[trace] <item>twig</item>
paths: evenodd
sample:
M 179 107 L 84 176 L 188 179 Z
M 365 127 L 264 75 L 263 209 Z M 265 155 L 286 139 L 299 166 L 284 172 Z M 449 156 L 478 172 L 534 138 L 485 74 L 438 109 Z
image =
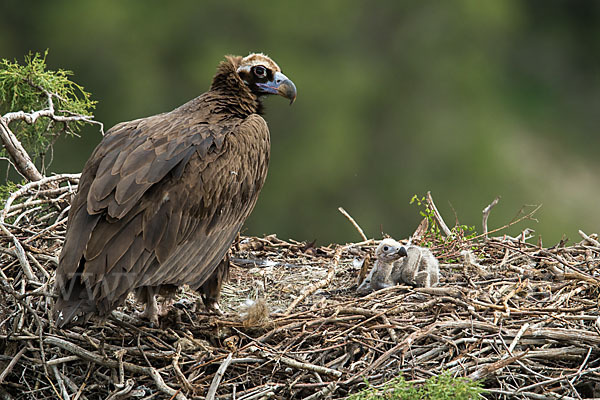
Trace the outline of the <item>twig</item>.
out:
M 291 303 L 286 310 L 285 314 L 290 314 L 293 309 L 305 299 L 310 295 L 317 291 L 317 290 L 330 284 L 334 276 L 340 260 L 341 254 L 343 247 L 339 247 L 335 252 L 334 259 L 332 264 L 330 264 L 326 278 L 322 280 L 311 285 L 307 288 L 295 299 Z
M 21 266 L 28 280 L 33 283 L 40 284 L 38 280 L 35 276 L 27 259 L 26 253 L 18 239 L 6 228 L 1 217 L 0 218 L 0 230 L 7 236 L 11 239 L 15 247 L 15 252 Z
M 250 352 L 256 352 L 263 357 L 268 358 L 272 358 L 274 357 L 280 362 L 294 368 L 310 371 L 328 375 L 333 376 L 338 378 L 342 376 L 342 372 L 340 371 L 325 367 L 304 362 L 301 362 L 285 356 L 281 355 L 275 355 L 265 350 L 260 349 L 255 346 L 250 346 L 249 349 Z
M 426 195 L 426 201 L 430 210 L 434 213 L 434 217 L 435 219 L 446 236 L 451 236 L 452 234 L 451 230 L 448 227 L 444 221 L 441 215 L 437 209 L 434 202 L 430 191 L 428 191 Z
M 188 392 L 192 391 L 193 389 L 187 378 L 185 376 L 181 370 L 179 366 L 179 359 L 181 355 L 181 346 L 179 343 L 177 346 L 177 351 L 174 356 L 173 358 L 172 365 L 175 372 L 177 376 L 182 383 L 185 388 Z
M 542 207 L 542 205 L 538 205 L 530 212 L 520 217 L 516 217 L 508 223 L 498 228 L 488 231 L 488 234 L 498 232 L 514 225 L 526 219 L 533 219 L 533 215 Z M 481 238 L 485 235 L 482 233 L 471 238 L 471 242 Z M 524 207 L 523 207 L 518 214 L 520 214 Z
M 10 362 L 4 370 L 0 375 L 0 384 L 2 384 L 7 375 L 11 372 L 14 367 L 23 355 L 27 348 L 26 347 L 22 347 L 14 356 Z
M 344 208 L 340 207 L 338 207 L 338 209 L 352 224 L 358 232 L 361 237 L 363 241 L 367 241 L 368 239 L 364 233 L 362 229 L 352 217 L 346 212 Z
M 315 400 L 319 399 L 326 398 L 330 395 L 336 390 L 337 386 L 338 385 L 334 382 L 330 382 L 326 387 L 319 391 L 309 396 L 304 398 L 304 400 Z
M 56 365 L 53 365 L 51 368 L 55 377 L 58 382 L 59 388 L 61 392 L 63 400 L 70 400 L 70 396 L 66 389 L 63 379 L 61 377 Z
M 206 398 L 206 400 L 214 400 L 216 393 L 218 387 L 221 381 L 226 370 L 231 362 L 234 353 L 229 353 L 226 359 L 222 363 L 214 376 L 208 391 Z
M 526 386 L 520 388 L 516 390 L 515 394 L 519 394 L 528 390 L 538 387 L 568 379 L 574 377 L 578 377 L 592 373 L 594 373 L 600 369 L 600 367 L 595 367 L 582 372 L 583 371 L 578 371 L 574 373 L 564 375 Z
M 50 183 L 54 183 L 58 184 L 62 182 L 71 180 L 75 181 L 79 179 L 80 174 L 61 174 L 48 177 L 44 177 L 39 180 L 27 183 L 11 194 L 6 201 L 4 207 L 0 216 L 0 221 L 4 222 L 12 204 L 18 197 L 22 196 L 30 190 L 36 188 L 46 185 Z
M 592 347 L 590 346 L 584 359 L 577 371 L 575 376 L 570 380 L 570 382 L 572 385 L 575 381 L 579 376 L 579 375 L 587 363 L 592 351 Z
M 119 368 L 119 362 L 117 361 L 107 359 L 67 341 L 53 336 L 49 336 L 44 339 L 44 342 L 50 345 L 57 346 L 86 360 L 111 368 Z M 169 396 L 175 395 L 176 400 L 187 400 L 187 397 L 183 394 L 167 386 L 157 370 L 152 367 L 145 367 L 127 362 L 123 362 L 122 365 L 125 370 L 136 373 L 148 375 L 153 379 L 158 389 Z
M 409 239 L 408 244 L 416 244 L 420 243 L 422 239 L 425 235 L 427 232 L 428 227 L 429 223 L 427 218 L 423 218 L 418 226 L 414 232 Z
M 500 199 L 500 196 L 498 196 L 481 212 L 483 213 L 482 222 L 483 231 L 483 235 L 486 241 L 488 238 L 488 226 L 487 224 L 489 215 L 493 207 L 497 205 Z
M 599 241 L 592 238 L 582 231 L 582 230 L 578 230 L 579 233 L 582 238 L 590 243 L 595 246 L 600 248 L 600 243 Z
M 77 355 L 73 355 L 71 356 L 67 356 L 54 359 L 48 360 L 46 364 L 48 366 L 57 365 L 63 363 L 67 363 L 73 361 L 79 360 L 80 359 Z
M 511 364 L 516 361 L 524 357 L 529 351 L 525 351 L 515 356 L 510 357 L 501 359 L 493 363 L 487 364 L 480 366 L 472 373 L 468 377 L 472 380 L 479 380 L 487 376 L 500 370 L 506 366 Z
M 508 353 L 511 354 L 518 343 L 520 339 L 528 328 L 529 328 L 530 325 L 527 321 L 519 330 L 516 336 L 515 336 L 508 349 Z
M 106 400 L 115 400 L 128 397 L 130 397 L 126 395 L 129 395 L 132 390 L 135 383 L 136 382 L 132 379 L 128 379 L 124 384 L 120 385 L 117 386 L 117 390 L 112 393 Z
M 9 196 L 0 215 L 0 230 L 11 239 L 15 247 L 15 253 L 20 263 L 27 278 L 30 282 L 39 283 L 38 279 L 35 276 L 27 259 L 26 254 L 20 242 L 15 235 L 6 228 L 5 221 L 9 210 L 13 202 L 20 196 L 34 188 L 38 188 L 42 185 L 52 182 L 60 182 L 64 180 L 77 179 L 79 175 L 77 174 L 65 174 L 45 178 L 43 177 L 33 182 L 30 182 L 24 185 Z

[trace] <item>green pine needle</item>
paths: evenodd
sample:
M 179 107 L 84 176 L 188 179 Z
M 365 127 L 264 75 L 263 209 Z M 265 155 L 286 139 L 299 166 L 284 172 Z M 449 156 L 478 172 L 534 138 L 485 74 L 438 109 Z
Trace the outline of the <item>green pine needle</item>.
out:
M 69 116 L 75 115 L 92 116 L 91 112 L 95 107 L 96 101 L 91 100 L 91 95 L 80 85 L 68 79 L 74 74 L 70 71 L 60 69 L 56 71 L 46 70 L 46 60 L 48 49 L 43 54 L 37 53 L 29 53 L 24 59 L 24 65 L 4 59 L 0 60 L 0 116 L 10 112 L 23 111 L 27 113 L 47 109 L 49 105 L 46 92 L 53 94 L 53 100 L 56 115 Z M 78 133 L 85 121 L 61 122 L 55 122 L 47 118 L 40 118 L 32 126 L 23 121 L 14 121 L 11 125 L 11 129 L 34 160 L 44 155 L 57 138 L 63 135 L 73 135 Z M 5 151 L 1 150 L 0 155 L 6 156 Z

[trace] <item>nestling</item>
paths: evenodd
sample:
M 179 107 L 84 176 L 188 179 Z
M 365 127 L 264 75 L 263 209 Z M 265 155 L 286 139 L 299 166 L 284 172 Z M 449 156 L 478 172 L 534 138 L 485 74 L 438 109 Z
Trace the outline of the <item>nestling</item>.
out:
M 406 249 L 403 245 L 391 238 L 387 238 L 382 240 L 376 250 L 375 255 L 376 260 L 374 265 L 369 274 L 356 290 L 360 294 L 367 294 L 375 290 L 379 290 L 397 284 L 391 279 L 391 275 L 395 262 L 407 255 Z
M 409 246 L 406 250 L 407 255 L 402 259 L 395 262 L 391 274 L 391 280 L 395 283 L 403 283 L 418 287 L 430 287 L 439 284 L 439 263 L 429 249 L 417 246 Z

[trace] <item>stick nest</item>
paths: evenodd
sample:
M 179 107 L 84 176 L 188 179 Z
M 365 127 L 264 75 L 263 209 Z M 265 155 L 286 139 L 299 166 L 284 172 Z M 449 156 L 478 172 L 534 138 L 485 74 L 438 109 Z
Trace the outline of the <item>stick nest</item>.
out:
M 356 296 L 357 276 L 369 266 L 377 241 L 320 247 L 270 236 L 262 238 L 241 237 L 232 249 L 233 264 L 230 281 L 223 287 L 221 305 L 224 317 L 204 312 L 198 295 L 186 288 L 179 290 L 174 308 L 161 321 L 161 327 L 151 327 L 132 316 L 141 307 L 132 299 L 105 321 L 92 320 L 85 326 L 59 330 L 52 325 L 53 277 L 65 232 L 69 201 L 76 189 L 77 175 L 60 175 L 25 185 L 11 195 L 5 203 L 0 219 L 0 399 L 119 399 L 123 398 L 292 399 L 342 398 L 361 389 L 366 378 L 375 387 L 400 374 L 417 384 L 444 371 L 482 381 L 488 398 L 555 398 L 572 399 L 600 397 L 600 246 L 595 235 L 584 235 L 581 243 L 544 248 L 520 238 L 423 237 L 415 236 L 419 244 L 427 240 L 441 263 L 442 278 L 439 287 L 424 289 L 396 286 L 361 297 Z

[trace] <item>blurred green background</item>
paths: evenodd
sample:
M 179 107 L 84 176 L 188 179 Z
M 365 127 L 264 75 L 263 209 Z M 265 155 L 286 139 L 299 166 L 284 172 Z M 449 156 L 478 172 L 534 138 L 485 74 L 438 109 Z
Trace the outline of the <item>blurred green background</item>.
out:
M 382 231 L 400 239 L 409 236 L 420 221 L 417 206 L 408 204 L 412 196 L 430 191 L 449 225 L 455 225 L 455 212 L 462 224 L 473 225 L 481 233 L 481 210 L 499 194 L 503 197 L 490 216 L 490 229 L 508 223 L 524 204 L 544 204 L 537 216 L 539 223 L 529 222 L 510 230 L 513 234 L 530 225 L 549 247 L 564 235 L 579 241 L 578 228 L 590 233 L 599 231 L 600 59 L 600 1 L 508 0 L 483 2 L 476 0 L 436 1 L 171 1 L 41 1 L 5 0 L 0 7 L 0 57 L 22 61 L 26 52 L 50 50 L 47 60 L 50 69 L 73 69 L 75 81 L 83 85 L 98 103 L 95 115 L 108 128 L 118 122 L 168 111 L 205 91 L 222 56 L 260 51 L 271 55 L 298 87 L 298 98 L 292 108 L 281 98 L 268 98 L 266 118 L 272 134 L 272 156 L 268 180 L 244 233 L 255 235 L 275 233 L 283 239 L 315 240 L 319 243 L 359 241 L 356 231 L 336 209 L 342 205 L 371 237 L 380 237 Z M 96 128 L 88 127 L 80 138 L 64 140 L 55 145 L 52 172 L 78 172 L 101 137 Z

